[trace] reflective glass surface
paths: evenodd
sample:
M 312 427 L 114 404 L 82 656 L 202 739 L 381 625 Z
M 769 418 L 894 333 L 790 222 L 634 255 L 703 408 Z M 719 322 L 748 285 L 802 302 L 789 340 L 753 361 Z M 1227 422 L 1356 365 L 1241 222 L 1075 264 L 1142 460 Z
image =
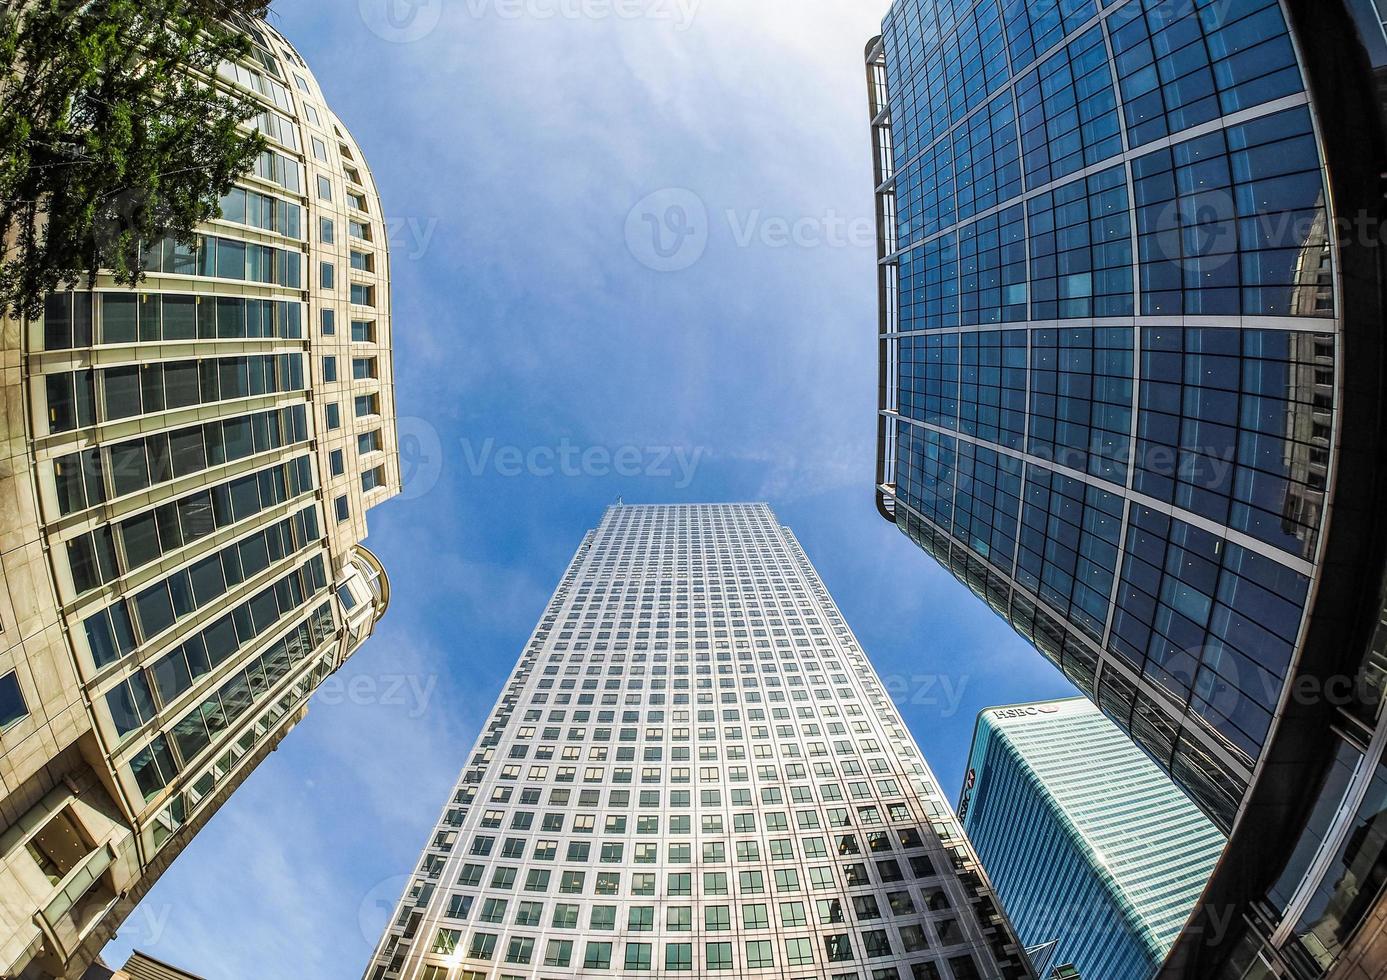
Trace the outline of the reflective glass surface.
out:
M 1336 285 L 1330 214 L 1312 112 L 1286 21 L 1277 0 L 896 0 L 882 27 L 894 191 L 887 286 L 900 300 L 884 322 L 892 368 L 887 471 L 901 528 L 1008 619 L 1227 826 L 1271 728 L 1272 714 L 1292 668 L 1319 547 L 1331 467 L 1337 375 Z

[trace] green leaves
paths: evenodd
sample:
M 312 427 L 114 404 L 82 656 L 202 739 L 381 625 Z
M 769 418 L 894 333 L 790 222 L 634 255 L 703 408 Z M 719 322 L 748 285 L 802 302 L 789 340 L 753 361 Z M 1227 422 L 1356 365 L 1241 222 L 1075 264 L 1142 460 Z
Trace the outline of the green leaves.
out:
M 266 3 L 221 0 L 38 0 L 0 14 L 0 52 L 9 54 L 0 84 L 0 222 L 6 247 L 0 258 L 0 311 L 17 316 L 36 316 L 48 291 L 93 283 L 99 269 L 111 271 L 118 282 L 133 286 L 141 280 L 139 245 L 168 235 L 192 245 L 196 225 L 218 215 L 217 202 L 250 167 L 265 145 L 262 136 L 242 128 L 261 108 L 251 97 L 219 91 L 210 84 L 222 62 L 247 56 L 250 40 L 228 29 L 222 19 L 231 11 L 262 11 Z

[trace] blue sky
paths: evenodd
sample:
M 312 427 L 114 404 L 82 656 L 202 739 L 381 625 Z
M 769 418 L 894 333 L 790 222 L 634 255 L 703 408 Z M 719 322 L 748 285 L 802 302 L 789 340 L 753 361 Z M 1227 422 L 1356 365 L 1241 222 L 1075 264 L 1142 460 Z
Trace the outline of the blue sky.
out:
M 800 539 L 888 685 L 948 794 L 957 793 L 976 711 L 990 704 L 1072 694 L 1067 683 L 987 609 L 876 515 L 872 502 L 876 367 L 871 177 L 862 53 L 887 4 L 825 0 L 419 0 L 414 19 L 385 16 L 384 0 L 276 0 L 277 25 L 296 43 L 368 156 L 391 220 L 397 397 L 408 493 L 372 513 L 370 541 L 392 576 L 394 605 L 374 640 L 320 692 L 305 720 L 213 819 L 135 912 L 105 956 L 118 964 L 133 946 L 212 978 L 358 978 L 493 700 L 581 536 L 619 494 L 629 502 L 768 500 Z

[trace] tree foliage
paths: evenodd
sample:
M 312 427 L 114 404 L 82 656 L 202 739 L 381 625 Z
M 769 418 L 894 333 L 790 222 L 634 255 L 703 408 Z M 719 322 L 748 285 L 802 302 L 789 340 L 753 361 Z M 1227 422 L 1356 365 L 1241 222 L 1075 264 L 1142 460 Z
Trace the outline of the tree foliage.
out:
M 5 248 L 0 263 L 0 313 L 35 316 L 49 290 L 93 284 L 98 270 L 109 270 L 121 284 L 136 285 L 142 278 L 139 244 L 170 236 L 187 245 L 196 244 L 195 226 L 218 215 L 218 201 L 251 166 L 264 145 L 262 137 L 242 127 L 260 108 L 250 97 L 218 90 L 209 85 L 222 62 L 247 56 L 250 40 L 225 26 L 227 16 L 263 13 L 268 2 L 257 0 L 0 0 L 0 59 L 7 67 L 0 79 L 0 224 Z

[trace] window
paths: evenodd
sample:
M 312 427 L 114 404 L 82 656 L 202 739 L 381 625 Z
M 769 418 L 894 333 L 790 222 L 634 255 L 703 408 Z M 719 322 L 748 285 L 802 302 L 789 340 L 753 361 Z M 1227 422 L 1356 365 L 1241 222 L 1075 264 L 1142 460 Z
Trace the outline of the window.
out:
M 365 271 L 369 272 L 374 270 L 374 260 L 371 254 L 355 250 L 351 250 L 350 255 L 350 264 L 351 268 L 361 271 Z
M 330 452 L 329 460 L 330 464 L 330 471 L 332 476 L 340 476 L 345 472 L 344 454 L 343 450 L 337 449 Z
M 749 940 L 745 942 L 746 966 L 750 969 L 767 969 L 774 966 L 774 960 L 772 943 L 768 940 Z
M 706 969 L 710 971 L 720 971 L 733 969 L 732 943 L 728 942 L 710 942 L 705 944 Z
M 811 940 L 805 938 L 785 939 L 785 947 L 787 964 L 791 966 L 805 966 L 814 964 L 813 950 Z
M 948 961 L 955 980 L 981 980 L 982 976 L 971 956 L 966 954 L 965 955 L 950 957 Z
M 356 320 L 352 320 L 351 325 L 351 336 L 353 342 L 375 343 L 375 325 L 373 321 Z
M 378 377 L 377 358 L 373 357 L 357 357 L 352 359 L 353 375 L 354 380 L 361 380 L 374 379 Z
M 1387 846 L 1384 842 L 1383 828 L 1387 825 L 1387 767 L 1379 766 L 1349 826 L 1337 847 L 1333 867 L 1346 869 L 1342 875 L 1328 875 L 1322 880 L 1295 929 L 1295 941 L 1321 966 L 1328 968 L 1341 951 L 1345 937 L 1351 936 L 1367 913 L 1366 899 L 1373 894 L 1371 883 L 1380 880 L 1387 861 Z
M 347 521 L 350 517 L 348 498 L 346 495 L 340 495 L 334 502 L 336 518 L 339 523 Z
M 339 428 L 341 424 L 340 411 L 340 405 L 334 402 L 326 404 L 325 411 L 326 428 L 330 431 Z
M 512 937 L 509 942 L 506 957 L 506 962 L 516 964 L 528 964 L 532 961 L 535 939 L 528 937 Z
M 352 283 L 350 289 L 350 299 L 353 304 L 374 307 L 375 287 L 356 283 Z
M 806 907 L 802 901 L 782 902 L 779 907 L 782 925 L 786 927 L 795 927 L 807 925 Z
M 725 931 L 731 929 L 731 911 L 729 906 L 707 906 L 705 910 L 705 930 L 710 931 Z
M 907 953 L 925 949 L 928 945 L 928 941 L 922 926 L 918 925 L 901 926 L 900 932 L 901 940 L 904 948 Z
M 321 318 L 321 333 L 326 336 L 335 335 L 335 311 L 331 309 L 323 309 L 320 314 Z
M 326 262 L 320 262 L 320 285 L 323 290 L 331 290 L 335 288 L 335 267 L 332 263 Z
M 491 960 L 494 954 L 497 938 L 496 934 L 475 933 L 472 938 L 468 954 L 469 959 Z
M 863 937 L 866 948 L 866 954 L 868 958 L 874 958 L 890 956 L 892 951 L 887 934 L 884 930 L 870 930 L 863 933 Z
M 333 244 L 335 237 L 335 228 L 334 221 L 330 218 L 324 217 L 320 217 L 320 241 L 324 244 Z
M 848 934 L 834 934 L 823 937 L 826 959 L 830 962 L 845 962 L 854 959 Z
M 609 970 L 611 966 L 612 942 L 588 942 L 586 947 L 583 966 L 586 970 Z
M 546 947 L 544 965 L 548 967 L 568 967 L 571 963 L 573 947 L 573 940 L 550 940 Z
M 684 972 L 689 972 L 693 970 L 693 948 L 691 943 L 667 943 L 665 949 L 666 953 L 665 960 L 665 971 Z
M 769 927 L 768 907 L 763 904 L 749 904 L 742 906 L 744 928 L 749 929 L 763 929 Z
M 505 917 L 508 901 L 504 899 L 488 898 L 484 902 L 479 921 L 495 924 L 502 923 Z
M 330 202 L 332 199 L 332 188 L 330 180 L 326 177 L 321 175 L 317 177 L 317 191 L 319 199 Z
M 137 670 L 114 688 L 105 697 L 118 736 L 122 737 L 136 730 L 152 719 L 155 714 L 154 702 L 145 672 Z
M 317 137 L 311 137 L 312 151 L 315 159 L 324 162 L 328 161 L 327 147 L 323 140 Z
M 322 361 L 324 381 L 328 383 L 333 383 L 338 380 L 337 367 L 337 360 L 335 356 L 325 356 Z
M 652 967 L 652 943 L 626 943 L 624 968 L 629 971 L 649 971 Z
M 515 925 L 528 926 L 540 926 L 543 906 L 541 902 L 524 901 L 519 903 L 515 920 Z
M 27 716 L 28 712 L 15 670 L 0 677 L 0 730 Z

